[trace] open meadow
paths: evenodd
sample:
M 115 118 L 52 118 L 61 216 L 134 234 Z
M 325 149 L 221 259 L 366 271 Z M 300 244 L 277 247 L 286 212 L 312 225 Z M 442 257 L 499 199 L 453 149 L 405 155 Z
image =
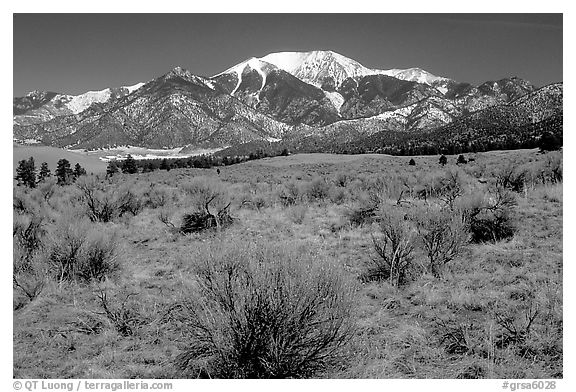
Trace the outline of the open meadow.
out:
M 534 149 L 467 154 L 465 163 L 450 155 L 442 166 L 438 156 L 417 156 L 300 154 L 255 160 L 218 168 L 157 170 L 149 173 L 80 176 L 73 184 L 61 186 L 50 178 L 33 189 L 14 186 L 13 374 L 15 378 L 425 378 L 563 378 L 562 226 L 563 194 L 562 152 L 540 153 Z

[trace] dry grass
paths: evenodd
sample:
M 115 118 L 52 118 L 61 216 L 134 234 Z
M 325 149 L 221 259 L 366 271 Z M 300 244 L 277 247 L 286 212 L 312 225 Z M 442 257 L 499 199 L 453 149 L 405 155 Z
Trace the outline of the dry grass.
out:
M 406 213 L 430 204 L 439 209 L 449 204 L 430 194 L 424 200 L 419 193 L 421 187 L 444 173 L 436 157 L 417 157 L 417 166 L 408 166 L 409 157 L 321 155 L 280 157 L 221 168 L 219 180 L 232 198 L 230 210 L 235 222 L 224 231 L 183 235 L 172 231 L 157 218 L 161 211 L 177 221 L 194 203 L 181 185 L 199 176 L 217 177 L 215 170 L 189 169 L 114 177 L 111 184 L 99 179 L 108 188 L 127 183 L 144 201 L 142 210 L 99 225 L 99 229 L 114 233 L 121 251 L 117 273 L 98 281 L 45 280 L 39 293 L 29 298 L 16 284 L 14 288 L 14 376 L 21 378 L 168 378 L 182 376 L 174 362 L 189 343 L 170 311 L 180 300 L 197 289 L 196 271 L 205 249 L 213 249 L 218 243 L 255 244 L 304 244 L 326 268 L 334 266 L 342 278 L 358 282 L 351 299 L 355 333 L 342 354 L 352 360 L 327 365 L 306 376 L 350 378 L 562 378 L 563 303 L 562 298 L 562 183 L 550 183 L 550 156 L 526 150 L 475 154 L 475 162 L 460 167 L 463 184 L 463 198 L 488 194 L 494 172 L 508 164 L 523 165 L 533 174 L 521 192 L 513 194 L 518 207 L 512 207 L 510 217 L 515 230 L 511 239 L 467 245 L 445 267 L 439 278 L 427 272 L 425 248 L 416 243 L 414 257 L 415 274 L 409 283 L 397 288 L 386 282 L 363 282 L 358 279 L 375 253 L 371 236 L 377 229 L 378 221 L 351 224 L 347 212 L 369 199 L 370 191 L 378 196 L 376 203 Z M 57 187 L 47 201 L 39 189 L 27 193 L 18 188 L 15 198 L 15 216 L 20 234 L 34 217 L 42 217 L 44 232 L 37 232 L 41 246 L 31 245 L 30 262 L 40 267 L 44 250 L 50 248 L 53 234 L 63 214 L 85 220 L 85 211 L 75 187 Z M 23 259 L 28 256 L 21 248 L 27 244 L 17 237 L 14 243 Z M 38 276 L 27 272 L 23 284 L 33 285 Z M 241 202 L 245 195 L 260 204 L 257 208 Z M 344 190 L 343 200 L 333 197 L 334 188 Z M 455 157 L 450 157 L 446 169 L 455 169 Z M 315 181 L 314 198 L 305 195 Z M 109 313 L 103 308 L 103 291 Z M 291 190 L 281 187 L 292 181 Z M 295 252 L 295 261 L 305 253 Z M 293 197 L 288 203 L 280 195 Z

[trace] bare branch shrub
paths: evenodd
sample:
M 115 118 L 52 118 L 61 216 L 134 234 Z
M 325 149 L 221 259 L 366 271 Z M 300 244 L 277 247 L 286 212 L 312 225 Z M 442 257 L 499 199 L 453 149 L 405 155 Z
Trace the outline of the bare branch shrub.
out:
M 496 348 L 504 348 L 512 344 L 524 343 L 530 334 L 532 325 L 539 315 L 539 308 L 532 303 L 523 313 L 520 314 L 524 317 L 518 317 L 515 315 L 496 313 L 494 316 L 498 325 L 501 327 L 501 331 L 496 340 Z
M 76 185 L 81 192 L 82 193 L 81 200 L 87 206 L 87 214 L 90 220 L 94 222 L 108 222 L 113 220 L 113 218 L 119 214 L 118 206 L 112 195 L 109 194 L 102 189 L 101 188 L 96 179 L 91 176 L 86 176 L 77 180 Z
M 486 242 L 493 242 L 512 237 L 516 230 L 512 220 L 512 212 L 517 203 L 513 194 L 509 191 L 501 187 L 495 187 L 491 191 L 484 195 L 467 198 L 460 203 L 459 207 L 471 234 L 471 241 L 475 243 Z
M 51 234 L 48 253 L 48 261 L 53 267 L 58 281 L 68 280 L 99 281 L 109 277 L 119 269 L 118 256 L 118 244 L 114 235 L 103 233 L 96 229 L 91 229 L 82 223 L 73 222 L 67 219 L 62 219 Z
M 436 325 L 440 334 L 440 345 L 444 345 L 445 351 L 449 354 L 455 354 L 459 355 L 470 354 L 474 354 L 477 349 L 478 344 L 472 336 L 472 332 L 478 328 L 472 323 L 465 324 L 461 323 L 456 324 L 453 322 L 449 322 L 442 320 L 436 320 Z
M 143 192 L 142 197 L 144 206 L 150 208 L 154 209 L 165 206 L 171 199 L 170 195 L 166 188 L 160 186 L 154 183 L 150 183 L 149 187 Z
M 44 288 L 46 282 L 44 276 L 39 274 L 34 272 L 18 273 L 13 273 L 13 286 L 18 288 L 25 294 L 29 301 L 33 301 L 34 299 L 38 297 Z
M 300 189 L 296 183 L 291 181 L 285 184 L 281 185 L 278 190 L 278 196 L 283 206 L 290 206 L 295 204 L 299 201 L 301 197 L 301 193 Z
M 136 294 L 132 293 L 126 295 L 124 299 L 116 306 L 112 304 L 107 294 L 104 290 L 100 290 L 97 296 L 100 305 L 103 310 L 104 311 L 99 313 L 105 315 L 112 324 L 117 332 L 124 336 L 132 336 L 137 328 L 144 324 L 143 316 L 138 312 L 134 303 L 129 302 L 129 299 Z
M 352 336 L 351 301 L 352 288 L 337 268 L 294 246 L 263 243 L 230 242 L 209 245 L 195 256 L 198 263 L 195 272 L 196 289 L 178 306 L 174 318 L 180 323 L 177 327 L 187 333 L 189 344 L 176 359 L 177 367 L 194 377 L 233 378 L 290 378 L 309 377 L 329 366 L 339 355 L 340 351 Z
M 305 191 L 307 196 L 309 200 L 315 201 L 319 201 L 327 199 L 329 197 L 330 187 L 324 178 L 320 177 L 314 177 L 306 186 Z
M 141 212 L 144 207 L 144 203 L 142 201 L 142 197 L 138 195 L 128 187 L 126 186 L 117 191 L 117 194 L 115 198 L 115 204 L 118 211 L 118 216 L 120 217 L 128 213 L 134 216 Z
M 44 239 L 46 232 L 44 222 L 45 218 L 41 215 L 16 214 L 13 220 L 13 287 L 21 291 L 29 301 L 33 301 L 42 291 L 45 285 L 46 267 L 42 259 L 44 248 Z M 22 302 L 19 307 L 24 305 Z
M 375 192 L 366 192 L 361 194 L 356 202 L 352 206 L 348 208 L 345 214 L 352 226 L 361 226 L 367 223 L 371 223 L 377 216 L 377 212 L 380 207 L 382 201 L 379 195 Z
M 524 188 L 526 183 L 527 172 L 524 168 L 518 167 L 512 164 L 510 164 L 495 173 L 495 186 L 510 190 L 514 192 L 522 192 Z
M 37 214 L 40 207 L 36 201 L 32 198 L 30 189 L 23 187 L 13 187 L 13 209 L 15 213 L 22 214 Z
M 442 200 L 451 210 L 453 210 L 455 201 L 463 194 L 462 180 L 458 171 L 447 171 L 443 176 L 439 178 L 439 183 L 436 189 L 438 199 Z
M 372 241 L 376 254 L 367 265 L 367 269 L 362 277 L 366 280 L 387 280 L 392 286 L 399 286 L 408 282 L 412 267 L 414 244 L 414 235 L 407 221 L 399 213 L 387 212 L 382 215 L 379 224 L 379 233 L 372 235 Z
M 44 225 L 44 217 L 40 215 L 15 215 L 13 221 L 13 242 L 15 253 L 14 264 L 17 272 L 31 269 L 31 262 L 33 257 L 40 251 L 43 244 L 42 239 L 46 232 Z
M 184 191 L 189 197 L 196 211 L 191 213 L 186 213 L 182 218 L 182 222 L 179 228 L 180 232 L 184 234 L 203 231 L 209 229 L 215 228 L 219 230 L 233 224 L 233 219 L 230 213 L 231 200 L 225 187 L 221 182 L 208 178 L 202 177 L 198 177 L 187 183 L 183 187 Z
M 439 212 L 429 209 L 421 214 L 416 214 L 415 219 L 419 238 L 426 252 L 429 261 L 428 268 L 432 275 L 438 278 L 441 277 L 444 266 L 460 254 L 464 246 L 469 242 L 470 238 L 468 231 L 468 227 L 461 216 L 441 210 Z

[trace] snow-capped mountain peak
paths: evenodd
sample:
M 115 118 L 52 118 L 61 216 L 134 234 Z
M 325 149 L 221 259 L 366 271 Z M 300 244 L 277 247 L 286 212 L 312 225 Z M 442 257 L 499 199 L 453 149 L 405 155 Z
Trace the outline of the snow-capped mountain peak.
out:
M 446 79 L 446 78 L 436 76 L 420 68 L 398 69 L 383 70 L 367 68 L 355 60 L 351 59 L 336 52 L 328 50 L 319 50 L 307 52 L 280 52 L 272 53 L 260 58 L 251 58 L 215 76 L 233 72 L 243 72 L 246 66 L 256 69 L 265 70 L 267 64 L 277 67 L 308 83 L 319 87 L 328 82 L 333 83 L 338 87 L 346 78 L 380 74 L 395 77 L 399 79 L 418 82 L 431 85 L 434 81 Z
M 262 59 L 252 57 L 214 76 L 211 78 L 215 78 L 221 75 L 235 73 L 237 74 L 240 79 L 241 76 L 247 68 L 257 71 L 260 74 L 265 76 L 271 71 L 278 67 Z
M 368 75 L 373 72 L 356 61 L 332 51 L 318 50 L 320 51 L 302 52 L 286 52 L 272 53 L 265 56 L 262 59 L 288 72 L 302 80 L 313 85 L 320 86 L 330 79 L 338 86 L 345 78 Z
M 272 71 L 279 69 L 274 65 L 256 57 L 252 57 L 212 77 L 211 80 L 223 75 L 233 75 L 236 82 L 236 84 L 230 94 L 234 96 L 244 80 L 243 75 L 251 71 L 255 71 L 259 74 L 261 81 L 257 88 L 257 91 L 253 92 L 254 98 L 259 102 L 259 92 L 265 87 L 268 74 Z

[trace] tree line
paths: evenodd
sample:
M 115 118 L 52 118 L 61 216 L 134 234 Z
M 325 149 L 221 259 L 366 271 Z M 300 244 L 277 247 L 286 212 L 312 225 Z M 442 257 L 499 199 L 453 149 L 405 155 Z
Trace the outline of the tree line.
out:
M 48 178 L 52 177 L 52 173 L 49 168 L 47 162 L 42 162 L 38 174 L 37 171 L 34 158 L 31 157 L 26 160 L 19 161 L 16 171 L 15 179 L 18 186 L 26 186 L 31 188 L 35 188 L 37 184 L 44 182 Z M 77 162 L 72 170 L 70 162 L 66 159 L 60 159 L 54 172 L 54 175 L 57 179 L 57 184 L 62 185 L 66 185 L 75 182 L 78 177 L 87 174 L 86 170 Z
M 203 155 L 181 158 L 136 159 L 130 154 L 123 160 L 112 160 L 108 162 L 106 173 L 107 177 L 119 172 L 130 174 L 152 172 L 158 170 L 164 170 L 168 171 L 177 168 L 204 168 L 204 169 L 221 166 L 226 166 L 263 158 L 277 156 L 287 156 L 290 154 L 286 148 L 275 154 L 259 149 L 246 155 L 238 156 L 239 155 L 231 156 Z

